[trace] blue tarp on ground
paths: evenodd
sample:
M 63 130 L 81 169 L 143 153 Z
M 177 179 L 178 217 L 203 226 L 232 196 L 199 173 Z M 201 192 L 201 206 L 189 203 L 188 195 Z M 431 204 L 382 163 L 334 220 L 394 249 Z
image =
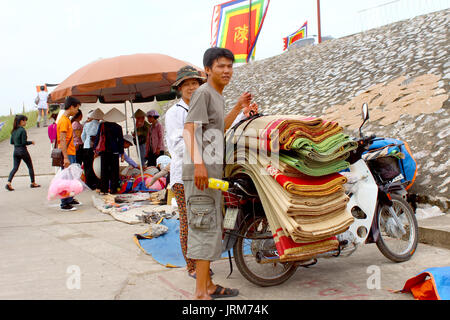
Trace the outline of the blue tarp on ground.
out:
M 402 292 L 412 292 L 415 298 L 421 300 L 450 300 L 450 267 L 441 267 L 437 268 L 430 268 L 425 270 L 418 275 L 410 279 L 406 282 Z M 430 279 L 426 280 L 428 276 Z
M 150 255 L 159 263 L 168 267 L 185 267 L 186 265 L 182 252 L 179 235 L 179 220 L 175 219 L 165 219 L 160 223 L 168 227 L 168 232 L 158 237 L 149 239 L 138 239 L 135 235 L 135 242 L 144 252 Z M 222 256 L 222 258 L 228 258 L 228 254 L 226 251 Z

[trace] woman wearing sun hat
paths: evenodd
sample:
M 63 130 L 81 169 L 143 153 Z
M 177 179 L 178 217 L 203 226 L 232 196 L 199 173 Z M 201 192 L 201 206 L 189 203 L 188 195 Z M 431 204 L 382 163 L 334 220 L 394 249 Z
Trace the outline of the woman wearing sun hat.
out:
M 180 241 L 183 254 L 187 264 L 187 271 L 190 276 L 196 278 L 194 261 L 186 257 L 187 247 L 188 228 L 186 210 L 186 204 L 184 190 L 184 186 L 182 178 L 182 162 L 185 149 L 183 138 L 183 132 L 184 124 L 189 108 L 190 99 L 195 90 L 206 80 L 198 70 L 190 66 L 185 66 L 178 71 L 176 80 L 173 86 L 181 95 L 181 99 L 165 113 L 165 130 L 167 146 L 169 152 L 171 156 L 170 173 L 170 186 L 175 196 L 179 212 L 180 228 Z
M 117 189 L 119 188 L 119 157 L 124 154 L 124 149 L 123 128 L 116 122 L 121 122 L 126 120 L 125 115 L 114 107 L 103 116 L 103 123 L 100 124 L 93 147 L 97 155 L 101 155 L 101 168 L 100 191 L 101 194 L 105 194 L 109 193 L 113 194 L 117 193 Z M 98 151 L 97 147 L 101 141 L 102 134 L 104 137 L 104 148 Z

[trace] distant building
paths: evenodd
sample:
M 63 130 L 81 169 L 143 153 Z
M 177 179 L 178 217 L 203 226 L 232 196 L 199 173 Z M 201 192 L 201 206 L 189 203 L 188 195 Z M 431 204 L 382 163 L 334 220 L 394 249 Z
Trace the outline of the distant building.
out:
M 289 51 L 292 48 L 304 47 L 307 46 L 314 45 L 315 41 L 315 39 L 313 38 L 306 38 L 297 41 L 292 44 L 288 49 Z
M 296 48 L 314 45 L 316 44 L 316 39 L 312 37 L 308 38 L 307 38 L 299 40 L 293 43 L 288 49 L 288 50 L 292 48 Z M 325 36 L 323 37 L 322 38 L 322 43 L 326 41 L 332 40 L 335 39 L 331 36 Z

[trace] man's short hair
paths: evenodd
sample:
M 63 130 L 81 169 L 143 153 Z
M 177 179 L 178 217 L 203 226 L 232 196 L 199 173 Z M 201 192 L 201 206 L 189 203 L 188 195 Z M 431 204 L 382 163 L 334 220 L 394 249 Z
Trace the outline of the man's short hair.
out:
M 45 90 L 45 86 L 40 86 L 40 90 L 43 91 Z
M 203 64 L 205 68 L 207 67 L 211 68 L 214 62 L 215 61 L 222 57 L 229 59 L 234 63 L 235 59 L 234 55 L 229 49 L 216 47 L 213 47 L 206 50 L 203 57 Z
M 70 96 L 65 99 L 64 108 L 64 110 L 66 110 L 70 109 L 71 106 L 74 106 L 81 105 L 81 103 L 77 98 Z

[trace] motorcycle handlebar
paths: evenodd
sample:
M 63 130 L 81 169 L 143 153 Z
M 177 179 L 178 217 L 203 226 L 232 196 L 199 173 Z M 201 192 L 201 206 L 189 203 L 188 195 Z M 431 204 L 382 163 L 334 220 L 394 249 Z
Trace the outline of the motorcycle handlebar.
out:
M 362 145 L 371 144 L 371 141 L 372 143 L 375 138 L 376 140 L 376 135 L 372 134 L 374 135 L 372 135 L 368 137 L 363 137 L 357 140 L 358 142 L 358 144 Z

